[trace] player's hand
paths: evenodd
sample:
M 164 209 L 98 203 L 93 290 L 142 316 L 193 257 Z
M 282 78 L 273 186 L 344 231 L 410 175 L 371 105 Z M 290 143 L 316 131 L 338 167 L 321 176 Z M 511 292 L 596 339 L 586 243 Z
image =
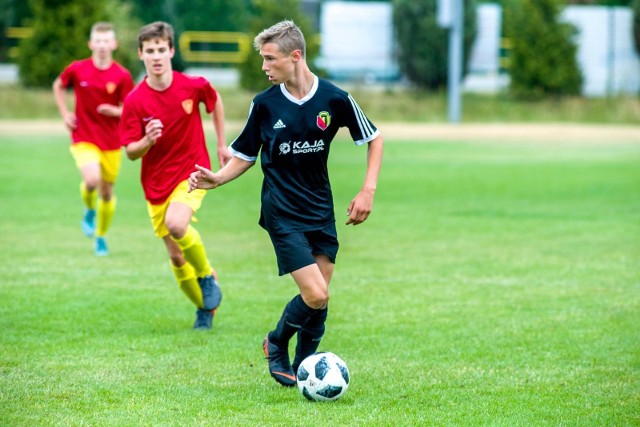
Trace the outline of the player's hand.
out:
M 98 113 L 106 116 L 113 117 L 120 117 L 121 113 L 121 111 L 120 107 L 110 104 L 105 104 L 107 103 L 98 105 L 96 109 Z
M 191 192 L 196 189 L 207 189 L 205 190 L 216 188 L 220 184 L 217 180 L 217 176 L 210 170 L 196 164 L 195 166 L 197 170 L 191 173 L 188 179 L 188 185 L 189 187 L 188 192 Z
M 72 131 L 76 129 L 77 127 L 77 118 L 75 113 L 74 112 L 70 112 L 66 114 L 65 113 L 64 119 L 65 125 L 68 129 Z
M 373 194 L 374 193 L 362 190 L 356 196 L 350 203 L 347 212 L 349 218 L 346 223 L 346 225 L 358 225 L 365 221 L 369 216 L 372 210 L 373 200 Z
M 153 146 L 162 135 L 163 125 L 159 119 L 152 119 L 146 124 L 145 129 L 145 133 L 147 137 L 150 141 Z
M 227 146 L 219 146 L 217 151 L 217 155 L 220 168 L 224 167 L 229 161 L 233 156 Z

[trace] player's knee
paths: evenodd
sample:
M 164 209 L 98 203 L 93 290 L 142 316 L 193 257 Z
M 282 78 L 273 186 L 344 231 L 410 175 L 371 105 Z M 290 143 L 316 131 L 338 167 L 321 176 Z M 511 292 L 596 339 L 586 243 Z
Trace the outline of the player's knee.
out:
M 188 223 L 186 224 L 182 221 L 175 221 L 169 218 L 165 218 L 165 224 L 172 238 L 179 239 L 185 236 L 188 227 Z
M 303 299 L 308 306 L 314 309 L 323 309 L 328 306 L 329 298 L 329 293 L 328 289 L 315 289 L 311 292 L 307 293 Z
M 85 187 L 87 191 L 91 192 L 97 189 L 99 185 L 100 181 L 99 178 L 96 178 L 90 177 L 85 179 Z

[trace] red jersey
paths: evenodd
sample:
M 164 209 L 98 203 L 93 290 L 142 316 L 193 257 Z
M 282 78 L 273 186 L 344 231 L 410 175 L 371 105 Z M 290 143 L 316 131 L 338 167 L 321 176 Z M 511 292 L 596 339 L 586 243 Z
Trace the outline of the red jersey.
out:
M 159 204 L 165 202 L 177 185 L 188 178 L 195 169 L 195 163 L 210 168 L 210 160 L 205 140 L 199 104 L 203 103 L 208 113 L 212 112 L 218 97 L 217 93 L 205 78 L 189 76 L 174 70 L 172 84 L 165 91 L 157 91 L 148 86 L 146 78 L 126 98 L 120 123 L 120 139 L 123 146 L 139 141 L 145 134 L 146 123 L 153 119 L 159 119 L 163 125 L 162 135 L 142 158 L 141 173 L 141 180 L 146 199 L 152 204 Z
M 120 105 L 134 86 L 133 80 L 129 71 L 114 61 L 109 68 L 104 70 L 98 69 L 93 63 L 92 58 L 72 62 L 59 76 L 64 87 L 72 86 L 75 94 L 75 112 L 77 119 L 77 128 L 72 131 L 72 143 L 85 142 L 93 143 L 102 150 L 112 150 L 119 149 L 118 126 L 119 118 L 108 116 L 98 113 L 97 108 L 100 104 Z

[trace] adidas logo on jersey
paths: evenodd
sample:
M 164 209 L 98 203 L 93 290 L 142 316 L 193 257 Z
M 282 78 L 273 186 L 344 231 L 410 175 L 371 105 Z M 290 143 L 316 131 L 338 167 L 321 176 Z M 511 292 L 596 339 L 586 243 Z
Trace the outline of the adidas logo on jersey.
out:
M 274 124 L 273 129 L 279 129 L 284 128 L 286 127 L 284 123 L 280 119 Z

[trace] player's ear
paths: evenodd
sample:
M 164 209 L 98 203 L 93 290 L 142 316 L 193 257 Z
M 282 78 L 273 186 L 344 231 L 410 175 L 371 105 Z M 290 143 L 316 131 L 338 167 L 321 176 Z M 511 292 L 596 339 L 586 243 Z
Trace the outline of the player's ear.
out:
M 291 53 L 291 57 L 293 61 L 294 62 L 298 62 L 302 58 L 302 54 L 301 50 L 297 49 Z

